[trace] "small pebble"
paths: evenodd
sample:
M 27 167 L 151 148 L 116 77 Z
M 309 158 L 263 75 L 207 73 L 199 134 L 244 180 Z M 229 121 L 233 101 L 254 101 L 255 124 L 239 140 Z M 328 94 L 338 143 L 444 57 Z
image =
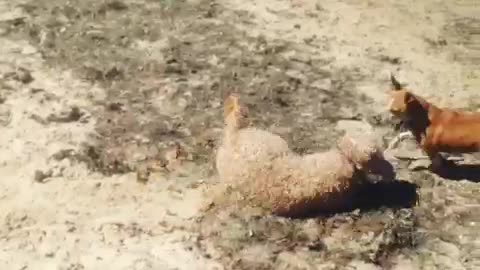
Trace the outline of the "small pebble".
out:
M 34 174 L 34 178 L 35 182 L 44 183 L 44 180 L 52 176 L 53 172 L 50 170 L 44 172 L 40 170 L 36 170 Z
M 412 162 L 408 167 L 408 169 L 413 170 L 423 170 L 428 169 L 431 163 L 430 160 L 426 159 L 420 159 Z

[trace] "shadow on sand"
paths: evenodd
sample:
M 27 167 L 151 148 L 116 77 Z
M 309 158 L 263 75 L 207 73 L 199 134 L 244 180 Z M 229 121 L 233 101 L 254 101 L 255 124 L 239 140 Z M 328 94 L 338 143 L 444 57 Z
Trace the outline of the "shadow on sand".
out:
M 446 179 L 458 181 L 465 180 L 477 183 L 480 182 L 480 164 L 457 164 L 449 160 L 442 169 L 434 173 L 439 176 Z
M 395 209 L 406 208 L 411 208 L 415 206 L 419 199 L 417 191 L 417 185 L 401 180 L 396 180 L 392 181 L 375 183 L 368 183 L 364 184 L 352 195 L 352 199 L 348 205 L 330 212 L 319 211 L 314 209 L 310 209 L 300 216 L 289 217 L 301 219 L 332 216 L 336 214 L 347 213 L 352 211 L 358 209 L 362 212 L 366 211 L 377 210 L 384 208 L 391 208 Z
M 384 207 L 391 208 L 410 208 L 416 205 L 418 201 L 417 185 L 404 180 L 397 180 L 390 182 L 381 182 L 373 184 L 365 184 L 357 194 L 353 204 L 354 207 L 363 210 L 372 210 Z
M 329 212 L 321 211 L 313 207 L 305 210 L 301 216 L 290 217 L 292 218 L 313 218 L 323 216 L 331 216 L 336 214 L 350 212 L 357 209 L 361 211 L 367 211 L 385 208 L 391 208 L 395 209 L 404 208 L 411 208 L 415 206 L 419 199 L 417 191 L 417 185 L 404 180 L 396 180 L 396 173 L 395 169 L 390 162 L 382 158 L 372 159 L 368 166 L 371 170 L 367 173 L 359 169 L 354 176 L 365 180 L 349 194 L 341 195 L 346 197 L 339 200 L 346 201 L 334 209 L 330 209 Z M 372 176 L 381 176 L 379 181 L 373 181 Z

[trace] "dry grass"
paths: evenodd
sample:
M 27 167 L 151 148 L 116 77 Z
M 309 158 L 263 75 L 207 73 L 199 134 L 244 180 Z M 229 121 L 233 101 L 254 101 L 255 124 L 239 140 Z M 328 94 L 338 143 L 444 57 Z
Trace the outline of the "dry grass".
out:
M 307 154 L 328 150 L 343 133 L 334 128 L 338 119 L 367 119 L 376 127 L 388 127 L 391 123 L 382 117 L 382 113 L 371 111 L 373 101 L 357 92 L 359 82 L 370 80 L 372 75 L 362 68 L 363 62 L 340 68 L 331 64 L 335 59 L 310 53 L 303 44 L 251 34 L 235 26 L 242 25 L 248 29 L 251 13 L 230 10 L 216 1 L 157 1 L 149 0 L 127 1 L 67 1 L 31 0 L 21 5 L 30 17 L 1 23 L 5 30 L 2 34 L 10 38 L 27 39 L 39 49 L 48 64 L 74 71 L 75 75 L 94 84 L 99 84 L 107 90 L 107 102 L 92 96 L 97 105 L 89 110 L 99 120 L 97 127 L 98 137 L 93 139 L 77 159 L 90 163 L 92 169 L 108 174 L 129 172 L 147 159 L 159 159 L 163 151 L 174 142 L 179 142 L 197 164 L 210 165 L 222 134 L 221 104 L 226 93 L 240 92 L 251 112 L 253 125 L 280 135 L 296 154 Z M 477 250 L 478 228 L 470 225 L 479 216 L 478 207 L 480 195 L 475 183 L 444 182 L 426 172 L 410 172 L 402 162 L 397 169 L 404 181 L 395 181 L 391 184 L 369 184 L 358 191 L 355 206 L 358 210 L 304 220 L 265 216 L 262 211 L 233 203 L 227 207 L 212 206 L 199 220 L 196 232 L 200 234 L 198 244 L 206 256 L 218 258 L 230 269 L 248 269 L 313 268 L 320 263 L 330 262 L 340 269 L 355 260 L 371 262 L 388 269 L 397 254 L 435 262 L 435 246 L 431 240 L 449 242 L 462 249 L 460 260 L 467 263 Z M 325 41 L 327 49 L 341 41 Z M 420 204 L 415 206 L 418 189 Z M 372 69 L 379 72 L 381 64 Z M 377 53 L 365 52 L 370 57 Z

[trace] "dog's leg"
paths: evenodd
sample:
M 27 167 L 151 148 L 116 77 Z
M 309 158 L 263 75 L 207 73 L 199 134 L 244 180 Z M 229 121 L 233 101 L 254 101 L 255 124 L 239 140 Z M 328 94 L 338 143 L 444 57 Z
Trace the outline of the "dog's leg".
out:
M 427 144 L 423 144 L 422 147 L 423 151 L 428 155 L 431 161 L 430 170 L 433 172 L 439 173 L 449 168 L 453 165 L 455 165 L 455 162 L 446 158 L 442 156 L 435 145 Z

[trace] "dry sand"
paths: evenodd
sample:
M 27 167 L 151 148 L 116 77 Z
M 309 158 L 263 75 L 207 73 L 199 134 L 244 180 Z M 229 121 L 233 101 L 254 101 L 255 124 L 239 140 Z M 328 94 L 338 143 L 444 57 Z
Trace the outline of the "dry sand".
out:
M 344 129 L 373 129 L 388 139 L 394 134 L 384 112 L 389 71 L 420 94 L 439 104 L 479 110 L 480 42 L 478 38 L 480 3 L 473 1 L 359 1 L 258 0 L 188 1 L 96 1 L 0 0 L 0 206 L 0 269 L 332 269 L 480 269 L 480 184 L 475 181 L 453 181 L 423 172 L 412 172 L 405 162 L 398 162 L 399 179 L 419 185 L 420 205 L 399 210 L 375 209 L 361 217 L 356 213 L 307 221 L 291 221 L 269 217 L 263 228 L 264 237 L 251 241 L 256 220 L 219 216 L 198 228 L 200 210 L 210 196 L 202 190 L 216 181 L 210 162 L 221 130 L 221 100 L 226 91 L 235 90 L 247 97 L 258 125 L 280 134 L 299 152 L 327 149 Z M 144 160 L 160 161 L 163 151 L 174 141 L 179 141 L 187 153 L 188 162 L 172 175 L 164 171 L 152 173 L 147 183 L 136 182 L 136 172 Z M 287 237 L 270 241 L 277 225 L 289 232 L 312 229 L 324 248 L 311 248 L 312 242 L 292 248 L 299 237 Z M 399 231 L 389 234 L 391 228 L 402 228 L 404 220 L 421 240 L 401 244 Z M 235 236 L 224 236 L 233 228 L 239 229 Z M 396 239 L 385 240 L 387 234 Z

